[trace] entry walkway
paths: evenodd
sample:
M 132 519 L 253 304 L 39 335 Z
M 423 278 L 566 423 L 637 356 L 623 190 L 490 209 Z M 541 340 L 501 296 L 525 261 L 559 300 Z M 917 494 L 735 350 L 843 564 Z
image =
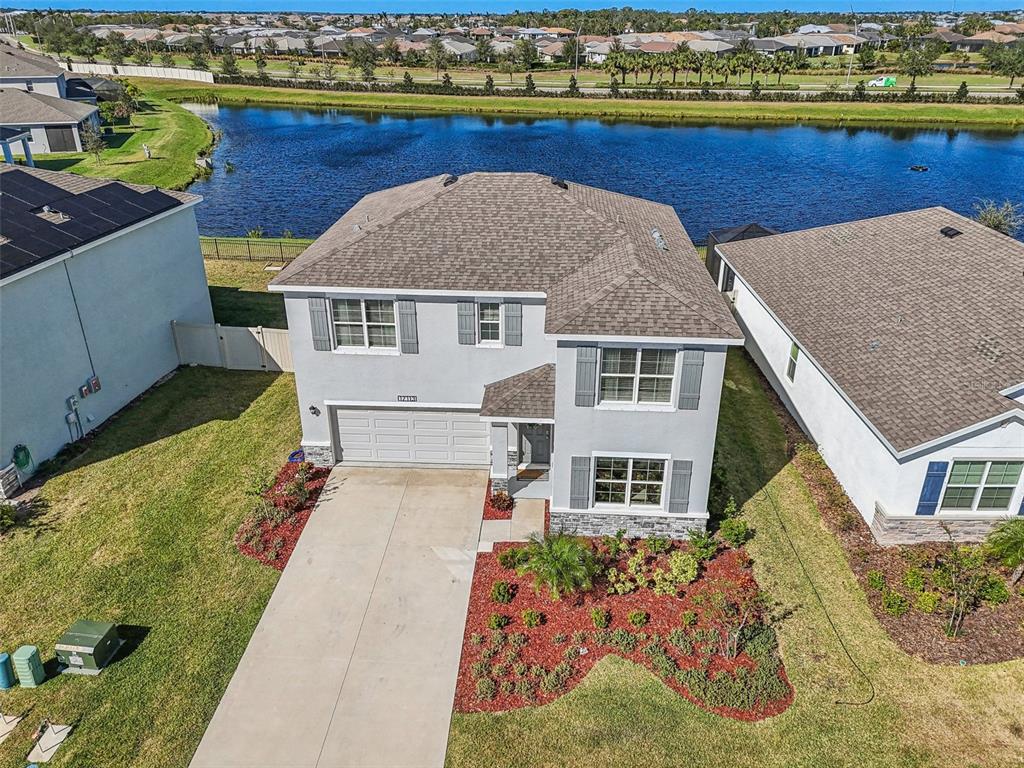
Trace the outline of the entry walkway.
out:
M 439 768 L 443 765 L 487 477 L 483 471 L 341 468 L 335 469 L 279 582 L 192 761 L 191 768 L 337 768 L 343 767 Z

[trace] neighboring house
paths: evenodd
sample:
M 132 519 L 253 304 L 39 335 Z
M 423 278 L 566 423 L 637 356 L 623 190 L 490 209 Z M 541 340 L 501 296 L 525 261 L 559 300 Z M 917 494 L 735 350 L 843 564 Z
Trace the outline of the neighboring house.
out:
M 178 365 L 170 321 L 211 324 L 213 320 L 193 209 L 199 196 L 64 173 L 6 165 L 0 167 L 0 467 L 11 461 L 16 446 L 26 446 L 35 464 L 54 456 L 62 447 L 90 432 Z
M 1001 519 L 1024 512 L 1024 244 L 944 208 L 930 209 L 718 245 L 720 286 L 729 289 L 749 349 L 776 391 L 810 436 L 881 544 L 896 544 L 945 539 L 944 525 L 962 540 L 980 539 Z
M 743 342 L 740 331 L 671 207 L 530 173 L 474 173 L 459 177 L 442 175 L 365 196 L 273 281 L 269 290 L 284 293 L 306 456 L 319 465 L 354 464 L 489 468 L 495 490 L 507 488 L 513 495 L 550 498 L 552 526 L 592 534 L 629 530 L 679 535 L 704 528 L 726 350 Z
M 451 57 L 459 61 L 470 62 L 477 60 L 477 52 L 474 44 L 446 38 L 442 38 L 441 44 Z
M 14 89 L 42 94 L 62 99 L 67 97 L 67 91 L 65 70 L 51 58 L 34 54 L 0 43 L 0 89 Z
M 98 130 L 99 126 L 99 114 L 96 106 L 89 104 L 60 98 L 36 92 L 29 92 L 12 88 L 0 88 L 0 127 L 29 131 L 31 135 L 30 143 L 34 154 L 57 152 L 83 152 L 82 132 L 85 126 L 89 125 Z

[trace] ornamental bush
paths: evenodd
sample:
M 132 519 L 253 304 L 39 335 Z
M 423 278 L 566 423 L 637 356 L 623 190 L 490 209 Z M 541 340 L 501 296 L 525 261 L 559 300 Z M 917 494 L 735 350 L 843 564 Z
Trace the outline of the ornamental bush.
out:
M 485 677 L 478 680 L 476 686 L 476 695 L 479 700 L 494 700 L 497 691 L 497 687 L 494 681 L 490 677 Z
M 509 616 L 496 613 L 492 613 L 488 618 L 487 624 L 490 629 L 495 630 L 503 629 L 505 627 L 510 623 L 511 619 Z
M 649 618 L 648 613 L 638 610 L 628 612 L 627 619 L 632 626 L 639 628 L 647 624 Z
M 513 585 L 506 581 L 497 581 L 492 584 L 490 595 L 492 601 L 502 604 L 507 604 L 511 602 L 515 593 L 515 589 Z
M 591 610 L 591 617 L 594 628 L 603 629 L 609 627 L 611 620 L 611 612 L 605 609 L 596 607 Z
M 527 609 L 522 612 L 521 619 L 524 626 L 528 628 L 537 628 L 543 621 L 543 614 L 533 609 Z
M 748 537 L 748 528 L 747 524 L 744 520 L 737 518 L 731 518 L 723 520 L 719 528 L 719 536 L 730 546 L 734 548 L 738 548 L 744 544 Z
M 691 552 L 698 562 L 705 562 L 713 558 L 717 552 L 718 546 L 711 535 L 704 532 L 691 532 L 688 537 Z
M 979 595 L 982 601 L 989 605 L 997 605 L 1005 603 L 1009 601 L 1011 596 L 1009 589 L 1003 580 L 994 575 L 989 575 L 984 582 L 980 590 Z
M 939 605 L 942 596 L 935 592 L 922 592 L 917 595 L 915 602 L 915 608 L 924 613 L 930 614 L 935 612 Z
M 868 586 L 872 589 L 878 591 L 884 590 L 886 586 L 884 574 L 877 570 L 870 570 L 866 575 L 866 581 Z
M 895 617 L 902 617 L 909 609 L 909 602 L 905 596 L 893 590 L 885 590 L 882 595 L 882 609 L 888 614 Z
M 906 588 L 912 592 L 917 593 L 923 592 L 925 585 L 925 580 L 924 573 L 918 568 L 909 568 L 903 578 L 903 583 Z
M 562 533 L 540 537 L 535 535 L 527 547 L 527 560 L 516 570 L 520 574 L 533 575 L 534 587 L 538 593 L 546 588 L 552 600 L 559 600 L 563 595 L 593 589 L 593 580 L 599 569 L 597 559 L 589 546 L 576 537 Z
M 497 556 L 497 560 L 502 567 L 511 570 L 517 569 L 527 561 L 529 555 L 524 547 L 511 547 L 501 551 Z

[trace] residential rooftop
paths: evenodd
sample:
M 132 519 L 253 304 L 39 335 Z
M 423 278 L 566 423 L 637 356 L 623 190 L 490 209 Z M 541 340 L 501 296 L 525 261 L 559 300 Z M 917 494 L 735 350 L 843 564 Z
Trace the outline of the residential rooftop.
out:
M 97 106 L 35 92 L 29 92 L 9 87 L 0 89 L 0 122 L 7 125 L 31 124 L 71 124 L 81 122 L 97 111 Z
M 546 296 L 545 331 L 550 334 L 714 339 L 734 342 L 743 339 L 738 326 L 709 277 L 676 214 L 670 206 L 533 173 L 471 173 L 460 177 L 440 175 L 365 196 L 272 282 L 274 286 L 299 288 L 376 289 L 399 293 L 403 291 L 534 293 Z
M 902 452 L 1010 413 L 1023 414 L 1021 406 L 1004 393 L 1024 381 L 1024 244 L 947 209 L 937 207 L 795 232 L 727 243 L 717 247 L 725 260 L 787 328 L 803 352 L 813 358 L 897 452 Z
M 0 44 L 0 78 L 44 77 L 59 75 L 66 71 L 51 58 L 30 53 L 5 44 Z

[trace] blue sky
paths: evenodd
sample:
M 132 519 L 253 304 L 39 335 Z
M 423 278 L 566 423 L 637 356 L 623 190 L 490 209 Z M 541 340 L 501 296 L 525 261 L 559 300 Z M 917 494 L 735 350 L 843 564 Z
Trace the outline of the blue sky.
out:
M 428 2 L 407 0 L 357 0 L 353 2 L 325 0 L 204 0 L 202 5 L 182 5 L 180 0 L 100 0 L 93 8 L 105 10 L 195 10 L 218 11 L 301 11 L 342 13 L 387 12 L 416 13 L 441 12 L 447 13 L 527 11 L 562 7 L 603 8 L 615 4 L 604 0 L 584 0 L 564 4 L 547 0 L 432 0 Z M 850 11 L 850 0 L 717 0 L 707 6 L 709 10 L 724 12 L 764 11 L 784 8 L 795 11 Z M 853 3 L 856 12 L 925 10 L 935 12 L 949 11 L 953 0 L 867 0 L 867 4 Z M 84 5 L 83 0 L 41 0 L 18 6 L 25 8 L 81 9 Z M 620 4 L 663 10 L 683 10 L 691 5 L 687 3 L 634 1 Z M 954 5 L 958 11 L 987 10 L 1006 7 L 981 0 L 961 0 Z

